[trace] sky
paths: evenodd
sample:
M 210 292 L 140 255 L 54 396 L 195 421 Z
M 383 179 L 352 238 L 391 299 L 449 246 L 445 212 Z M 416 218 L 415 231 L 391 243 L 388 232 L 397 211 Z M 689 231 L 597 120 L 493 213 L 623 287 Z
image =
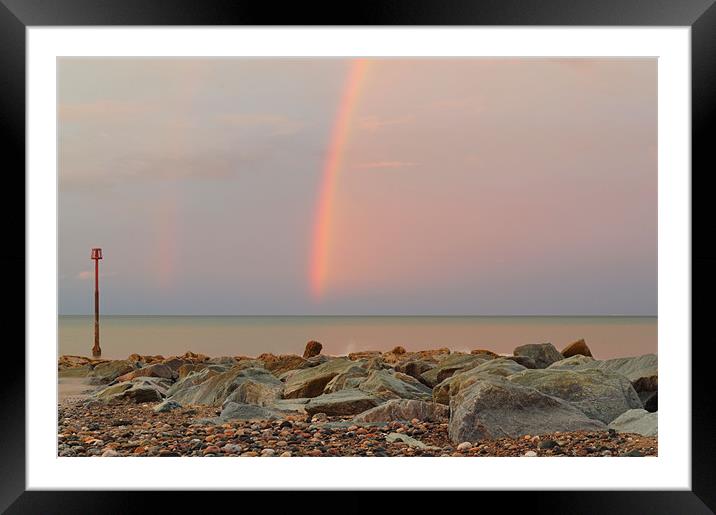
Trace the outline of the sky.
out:
M 657 315 L 657 63 L 656 59 L 290 58 L 63 58 L 58 60 L 59 213 L 58 285 L 60 314 L 93 314 L 93 266 L 89 249 L 101 246 L 100 278 L 101 306 L 104 314 L 308 315 Z

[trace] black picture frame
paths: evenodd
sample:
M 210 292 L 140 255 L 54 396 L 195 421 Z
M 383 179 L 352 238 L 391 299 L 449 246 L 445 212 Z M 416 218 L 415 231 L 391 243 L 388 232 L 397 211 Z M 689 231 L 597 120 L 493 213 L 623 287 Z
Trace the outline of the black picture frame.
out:
M 32 26 L 197 25 L 409 25 L 678 26 L 691 26 L 692 60 L 692 343 L 683 341 L 685 348 L 691 343 L 692 361 L 692 491 L 669 491 L 509 492 L 509 508 L 552 513 L 670 513 L 713 513 L 716 509 L 716 433 L 714 387 L 709 373 L 713 360 L 705 322 L 710 306 L 709 295 L 716 284 L 716 253 L 703 237 L 698 241 L 694 234 L 707 231 L 713 224 L 706 198 L 712 194 L 707 182 L 716 168 L 711 137 L 716 109 L 716 7 L 713 0 L 442 0 L 366 0 L 350 3 L 280 3 L 234 0 L 208 0 L 179 2 L 175 0 L 0 0 L 0 141 L 6 196 L 1 204 L 5 244 L 0 260 L 6 272 L 5 334 L 7 354 L 11 354 L 12 364 L 5 367 L 0 395 L 0 509 L 10 513 L 120 513 L 147 512 L 152 501 L 159 501 L 164 512 L 188 509 L 193 498 L 182 492 L 171 493 L 79 491 L 26 491 L 25 382 L 25 359 L 15 343 L 24 337 L 24 323 L 15 339 L 8 335 L 7 328 L 17 329 L 25 318 L 25 288 L 19 269 L 25 269 L 25 224 L 17 222 L 25 202 L 25 29 Z M 366 493 L 350 492 L 336 509 L 354 511 L 372 509 Z M 292 505 L 314 506 L 326 503 L 322 492 L 288 493 Z M 245 503 L 247 493 L 199 492 L 200 502 L 216 507 L 238 494 Z M 403 511 L 422 509 L 432 493 L 416 492 L 400 503 Z M 267 502 L 275 493 L 253 493 L 256 502 Z M 502 493 L 479 492 L 481 503 Z M 474 493 L 460 495 L 451 502 L 475 502 L 464 498 Z

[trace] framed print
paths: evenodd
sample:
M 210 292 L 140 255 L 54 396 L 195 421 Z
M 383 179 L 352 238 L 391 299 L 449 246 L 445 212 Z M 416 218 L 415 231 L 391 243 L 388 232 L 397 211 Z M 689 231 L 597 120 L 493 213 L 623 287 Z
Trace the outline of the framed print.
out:
M 7 223 L 14 240 L 3 259 L 7 268 L 25 269 L 25 361 L 14 356 L 4 396 L 2 507 L 12 513 L 95 512 L 110 503 L 123 513 L 138 510 L 140 490 L 198 490 L 200 496 L 259 490 L 406 490 L 521 491 L 514 501 L 552 512 L 709 513 L 716 507 L 708 355 L 694 315 L 706 309 L 714 259 L 691 231 L 711 224 L 704 204 L 713 106 L 716 8 L 709 1 L 671 4 L 510 2 L 488 7 L 459 1 L 449 8 L 430 2 L 377 4 L 358 8 L 350 19 L 312 8 L 275 12 L 252 3 L 165 9 L 157 5 L 18 2 L 4 0 L 0 17 L 4 46 L 3 145 L 15 191 L 26 190 L 26 224 Z M 7 203 L 6 221 L 15 220 L 20 207 Z M 16 301 L 7 320 L 21 318 Z

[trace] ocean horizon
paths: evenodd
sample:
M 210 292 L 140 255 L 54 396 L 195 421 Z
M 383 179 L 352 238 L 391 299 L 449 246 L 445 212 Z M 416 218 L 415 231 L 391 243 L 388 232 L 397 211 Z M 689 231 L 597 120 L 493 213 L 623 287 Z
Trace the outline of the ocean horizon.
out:
M 398 345 L 409 351 L 446 347 L 453 351 L 468 351 L 480 348 L 500 353 L 511 353 L 518 345 L 549 342 L 560 350 L 573 341 L 584 338 L 597 359 L 603 359 L 657 353 L 657 316 L 606 316 L 472 316 L 346 315 L 320 316 L 286 315 L 103 315 L 100 319 L 100 339 L 103 358 L 114 359 L 124 358 L 133 353 L 148 355 L 178 355 L 188 351 L 214 356 L 256 356 L 263 353 L 284 354 L 302 354 L 306 341 L 317 340 L 323 344 L 323 353 L 331 355 L 343 355 L 353 352 L 369 350 L 387 351 Z M 93 341 L 94 317 L 90 315 L 58 315 L 58 355 L 90 355 Z

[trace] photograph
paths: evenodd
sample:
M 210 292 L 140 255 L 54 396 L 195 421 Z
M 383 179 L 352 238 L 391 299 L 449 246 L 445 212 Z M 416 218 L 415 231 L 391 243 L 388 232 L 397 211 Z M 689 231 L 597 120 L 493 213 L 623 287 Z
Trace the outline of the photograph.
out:
M 207 57 L 101 57 L 57 56 L 57 457 L 607 457 L 658 458 L 658 57 Z

